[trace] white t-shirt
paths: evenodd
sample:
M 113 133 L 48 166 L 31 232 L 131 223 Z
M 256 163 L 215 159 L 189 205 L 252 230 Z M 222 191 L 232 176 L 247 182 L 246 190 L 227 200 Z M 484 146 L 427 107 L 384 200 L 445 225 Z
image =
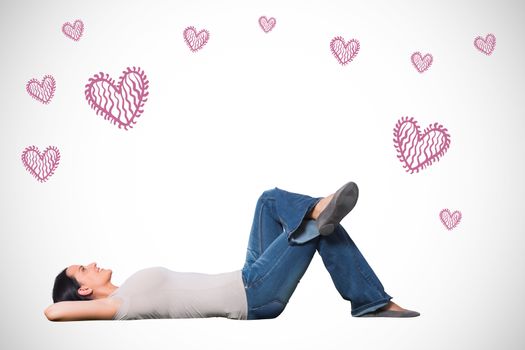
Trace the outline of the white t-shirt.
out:
M 153 267 L 138 271 L 131 276 L 114 292 L 108 297 L 113 298 L 121 298 L 122 304 L 112 319 L 119 320 L 144 319 L 224 317 L 232 319 L 247 319 L 247 301 L 241 270 L 218 274 L 212 274 L 177 272 L 161 267 Z

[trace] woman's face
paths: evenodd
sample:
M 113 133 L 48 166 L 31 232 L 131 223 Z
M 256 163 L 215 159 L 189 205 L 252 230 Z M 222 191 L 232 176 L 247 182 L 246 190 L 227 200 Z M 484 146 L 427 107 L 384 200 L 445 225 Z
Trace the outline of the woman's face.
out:
M 112 270 L 108 269 L 103 269 L 99 268 L 95 262 L 88 265 L 72 265 L 68 267 L 66 271 L 66 275 L 76 279 L 80 286 L 92 289 L 102 286 L 110 282 L 112 274 Z

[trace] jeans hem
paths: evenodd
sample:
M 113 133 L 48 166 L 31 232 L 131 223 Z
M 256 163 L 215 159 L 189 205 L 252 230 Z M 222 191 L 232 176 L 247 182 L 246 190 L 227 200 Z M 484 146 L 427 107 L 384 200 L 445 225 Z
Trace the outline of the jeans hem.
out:
M 294 222 L 292 228 L 290 229 L 286 224 L 285 228 L 285 232 L 287 236 L 288 242 L 292 242 L 292 236 L 295 232 L 300 227 L 302 222 L 306 219 L 306 215 L 312 211 L 313 209 L 322 198 L 312 198 L 311 197 L 309 205 L 297 216 L 301 219 L 297 222 Z M 285 221 L 281 219 L 282 223 L 283 222 Z
M 372 312 L 388 304 L 388 302 L 393 298 L 389 296 L 389 297 L 368 304 L 355 309 L 351 311 L 352 316 L 354 317 L 358 317 L 370 312 Z

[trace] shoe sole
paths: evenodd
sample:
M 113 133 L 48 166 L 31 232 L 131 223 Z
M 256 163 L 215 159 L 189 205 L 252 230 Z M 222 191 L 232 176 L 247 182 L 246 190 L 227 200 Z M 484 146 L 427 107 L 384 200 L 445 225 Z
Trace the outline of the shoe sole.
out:
M 420 316 L 420 313 L 415 311 L 409 310 L 404 311 L 384 310 L 386 311 L 381 311 L 368 313 L 361 316 L 359 317 L 382 317 L 401 318 L 407 318 L 416 317 Z
M 325 236 L 332 233 L 340 222 L 356 205 L 359 191 L 357 185 L 353 182 L 349 182 L 338 190 L 323 212 L 321 212 L 317 220 L 319 233 Z

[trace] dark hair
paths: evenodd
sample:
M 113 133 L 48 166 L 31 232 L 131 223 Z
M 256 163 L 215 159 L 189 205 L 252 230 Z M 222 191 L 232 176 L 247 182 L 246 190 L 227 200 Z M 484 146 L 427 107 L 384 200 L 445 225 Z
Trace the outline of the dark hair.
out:
M 91 298 L 84 296 L 79 295 L 77 292 L 80 287 L 80 285 L 75 278 L 67 276 L 66 272 L 67 268 L 66 268 L 56 276 L 54 284 L 52 296 L 54 302 L 67 301 L 76 301 L 91 300 Z

